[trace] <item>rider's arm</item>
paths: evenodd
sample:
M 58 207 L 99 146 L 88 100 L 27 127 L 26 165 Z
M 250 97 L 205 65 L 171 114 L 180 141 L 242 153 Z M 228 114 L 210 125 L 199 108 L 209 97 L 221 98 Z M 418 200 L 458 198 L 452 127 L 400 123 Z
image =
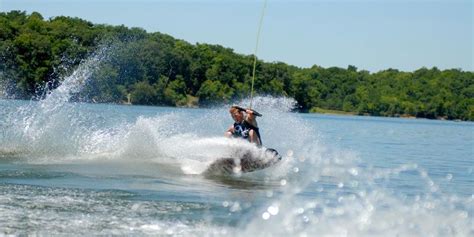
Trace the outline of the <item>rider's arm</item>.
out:
M 227 137 L 231 137 L 233 135 L 234 131 L 234 127 L 232 126 L 230 127 L 229 128 L 225 133 L 224 135 Z
M 262 145 L 261 144 L 261 142 L 256 132 L 254 131 L 256 130 L 251 129 L 249 133 L 249 140 L 251 143 L 255 143 L 258 146 Z
M 245 111 L 247 115 L 246 117 L 246 121 L 252 125 L 252 126 L 257 127 L 258 127 L 255 114 L 254 114 L 253 110 L 248 109 Z

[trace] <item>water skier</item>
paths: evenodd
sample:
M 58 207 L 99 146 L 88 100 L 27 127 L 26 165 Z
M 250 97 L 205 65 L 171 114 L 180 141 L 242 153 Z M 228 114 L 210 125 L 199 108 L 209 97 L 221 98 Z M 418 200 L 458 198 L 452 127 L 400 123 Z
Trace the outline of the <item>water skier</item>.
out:
M 256 120 L 256 116 L 262 116 L 257 112 L 250 109 L 245 109 L 241 107 L 237 106 L 232 106 L 229 111 L 235 123 L 225 132 L 225 137 L 237 137 L 245 139 L 252 143 L 255 143 L 259 148 L 262 144 L 258 126 Z

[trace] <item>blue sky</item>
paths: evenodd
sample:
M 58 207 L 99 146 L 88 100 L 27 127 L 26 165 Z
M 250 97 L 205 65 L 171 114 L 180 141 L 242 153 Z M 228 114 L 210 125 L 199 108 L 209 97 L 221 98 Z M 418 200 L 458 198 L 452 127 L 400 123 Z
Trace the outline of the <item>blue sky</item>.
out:
M 345 68 L 350 65 L 373 72 L 389 68 L 412 71 L 422 67 L 437 67 L 441 69 L 456 68 L 473 71 L 474 37 L 473 9 L 473 0 L 272 0 L 268 0 L 257 56 L 268 62 L 279 61 L 302 67 L 308 67 L 315 65 L 326 67 L 336 66 Z M 90 0 L 0 0 L 0 8 L 2 12 L 13 10 L 37 11 L 47 18 L 61 15 L 79 17 L 95 23 L 140 27 L 150 32 L 158 31 L 192 43 L 206 43 L 217 44 L 234 49 L 236 53 L 249 54 L 254 53 L 258 24 L 264 0 Z

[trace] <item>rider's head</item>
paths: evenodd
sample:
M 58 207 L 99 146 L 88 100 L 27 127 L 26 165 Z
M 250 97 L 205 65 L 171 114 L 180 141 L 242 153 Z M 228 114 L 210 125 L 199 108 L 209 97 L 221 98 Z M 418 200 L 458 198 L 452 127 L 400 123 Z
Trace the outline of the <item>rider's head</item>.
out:
M 231 107 L 229 111 L 231 115 L 235 122 L 240 123 L 244 118 L 244 116 L 243 111 L 242 111 L 235 107 Z

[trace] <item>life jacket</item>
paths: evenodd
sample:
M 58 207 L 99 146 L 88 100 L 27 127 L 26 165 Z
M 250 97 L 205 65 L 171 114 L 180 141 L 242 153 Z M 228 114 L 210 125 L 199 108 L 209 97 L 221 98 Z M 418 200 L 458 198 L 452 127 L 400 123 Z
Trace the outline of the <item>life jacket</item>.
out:
M 250 130 L 254 130 L 260 142 L 260 146 L 262 143 L 261 137 L 259 132 L 259 128 L 256 127 L 252 125 L 245 120 L 244 120 L 240 123 L 234 123 L 233 127 L 234 127 L 233 137 L 239 137 L 244 139 L 248 139 L 249 137 Z

